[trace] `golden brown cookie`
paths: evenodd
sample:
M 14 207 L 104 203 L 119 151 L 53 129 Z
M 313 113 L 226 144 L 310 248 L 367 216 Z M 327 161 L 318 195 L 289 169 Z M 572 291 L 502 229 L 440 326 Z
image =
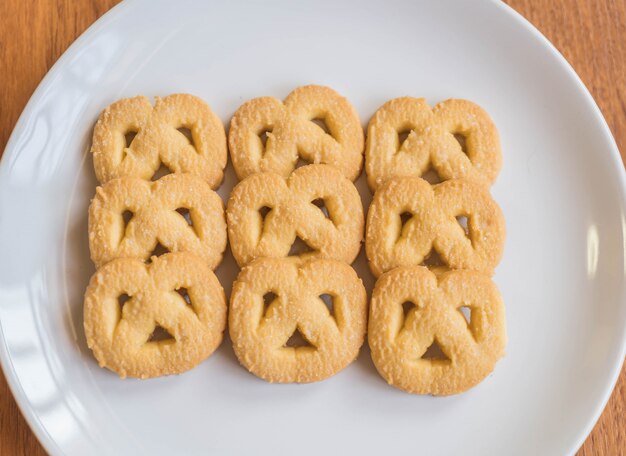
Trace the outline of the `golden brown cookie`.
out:
M 411 393 L 422 394 L 445 395 L 460 393 L 474 386 L 485 378 L 493 370 L 496 363 L 504 354 L 506 343 L 505 311 L 500 294 L 489 277 L 473 271 L 449 271 L 436 275 L 423 266 L 396 268 L 380 277 L 375 285 L 371 302 L 368 332 L 368 339 L 374 364 L 381 375 L 390 384 Z M 434 353 L 433 346 L 436 341 L 440 353 Z M 464 315 L 463 310 L 469 311 L 469 321 Z
M 486 186 L 464 179 L 452 180 L 433 186 L 421 178 L 404 177 L 387 180 L 376 192 L 368 212 L 366 234 L 366 251 L 372 273 L 377 276 L 396 267 L 418 265 L 427 260 L 434 250 L 449 268 L 475 270 L 491 276 L 503 253 L 505 234 L 504 218 L 499 207 L 491 197 Z M 467 223 L 467 233 L 462 225 L 464 218 Z
M 147 260 L 159 243 L 169 251 L 187 251 L 201 257 L 212 270 L 221 262 L 227 239 L 226 226 L 222 200 L 204 180 L 191 174 L 170 174 L 154 182 L 133 178 L 114 179 L 99 187 L 89 209 L 89 241 L 92 260 L 98 267 L 116 258 L 136 258 Z
M 230 301 L 229 330 L 235 352 L 241 364 L 254 374 L 270 382 L 286 383 L 291 382 L 304 383 L 317 381 L 330 377 L 344 368 L 356 358 L 365 336 L 367 315 L 367 301 L 364 286 L 350 266 L 334 260 L 316 260 L 300 263 L 285 258 L 279 259 L 262 258 L 243 268 L 234 284 Z M 291 346 L 289 342 L 297 331 L 303 337 L 302 346 Z M 326 294 L 332 299 L 332 309 L 328 308 L 323 299 Z
M 133 177 L 150 180 L 162 164 L 175 173 L 193 173 L 207 181 L 211 188 L 215 188 L 221 183 L 227 160 L 227 149 L 225 131 L 220 119 L 214 114 L 206 103 L 199 98 L 188 94 L 174 94 L 161 98 L 157 97 L 154 108 L 146 97 L 142 96 L 120 100 L 107 107 L 101 114 L 95 126 L 92 147 L 94 166 L 97 178 L 102 184 L 118 177 Z M 185 134 L 184 129 L 190 130 L 191 142 Z M 132 134 L 137 135 L 130 141 Z
M 251 175 L 233 189 L 227 205 L 228 234 L 232 252 L 238 264 L 242 266 L 259 257 L 286 257 L 298 236 L 312 251 L 298 255 L 300 259 L 331 258 L 350 263 L 357 257 L 363 235 L 364 216 L 361 200 L 354 184 L 333 167 L 328 165 L 309 165 L 297 169 L 287 180 L 274 173 L 262 173 Z
M 224 292 L 216 277 L 203 260 L 189 253 L 170 253 L 156 258 L 148 266 L 138 259 L 119 259 L 111 261 L 96 271 L 86 291 L 84 307 L 84 326 L 88 345 L 92 350 L 101 367 L 105 367 L 117 373 L 123 378 L 127 376 L 145 378 L 181 373 L 192 368 L 211 355 L 221 342 L 226 322 L 226 302 Z M 159 327 L 171 337 L 153 341 Z
M 498 132 L 488 114 L 477 105 L 467 100 L 451 99 L 438 104 L 432 110 L 423 98 L 402 97 L 388 101 L 377 111 L 369 122 L 365 157 L 366 161 L 366 171 L 370 188 L 375 191 L 388 178 L 404 176 L 420 177 L 431 169 L 435 170 L 442 179 L 467 178 L 489 185 L 495 180 L 500 170 L 502 159 Z
M 299 157 L 311 163 L 325 163 L 335 167 L 350 180 L 355 180 L 360 173 L 363 159 L 364 136 L 358 115 L 347 99 L 327 87 L 311 85 L 297 88 L 288 95 L 284 102 L 272 97 L 261 97 L 250 100 L 239 108 L 231 121 L 229 135 L 229 147 L 233 165 L 240 180 L 252 174 L 262 172 L 274 172 L 286 178 L 295 168 Z

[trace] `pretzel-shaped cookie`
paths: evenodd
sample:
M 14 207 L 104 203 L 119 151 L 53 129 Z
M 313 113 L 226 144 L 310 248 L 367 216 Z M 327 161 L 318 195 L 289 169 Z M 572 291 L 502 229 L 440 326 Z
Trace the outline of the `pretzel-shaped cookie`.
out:
M 126 257 L 147 260 L 159 242 L 170 251 L 188 251 L 200 256 L 212 270 L 220 264 L 226 246 L 227 238 L 223 204 L 221 199 L 204 180 L 191 174 L 169 174 L 156 181 L 152 182 L 136 178 L 122 178 L 113 180 L 96 189 L 96 195 L 89 208 L 89 241 L 92 260 L 99 267 L 113 259 Z M 178 210 L 188 210 L 189 221 Z M 124 219 L 124 214 L 132 216 L 127 224 Z
M 335 260 L 314 260 L 298 266 L 298 262 L 285 259 L 262 258 L 243 268 L 233 286 L 229 315 L 229 331 L 235 352 L 241 364 L 254 374 L 270 382 L 292 382 L 303 383 L 321 380 L 331 376 L 343 369 L 356 358 L 365 336 L 367 315 L 367 301 L 364 286 L 351 267 Z M 311 346 L 291 347 L 286 343 L 297 330 Z M 333 306 L 331 314 L 322 298 L 324 294 L 332 296 Z M 269 292 L 276 296 L 266 307 L 264 301 Z
M 104 183 L 112 179 L 122 177 L 132 177 L 150 180 L 163 162 L 174 173 L 194 173 L 207 181 L 212 188 L 216 188 L 222 181 L 227 159 L 227 149 L 224 128 L 220 120 L 200 98 L 187 94 L 174 94 L 161 98 L 157 97 L 154 108 L 146 97 L 142 96 L 120 100 L 110 105 L 101 113 L 94 130 L 92 149 L 95 172 L 99 182 Z M 125 136 L 129 133 L 137 133 L 131 143 L 126 146 Z M 180 128 L 185 128 L 191 131 L 192 141 L 187 138 Z
M 506 342 L 505 313 L 501 297 L 496 287 L 488 277 L 477 272 L 462 270 L 450 271 L 437 275 L 422 266 L 397 268 L 381 276 L 376 283 L 372 296 L 369 321 L 368 338 L 372 358 L 377 369 L 389 384 L 409 392 L 419 394 L 447 395 L 462 392 L 476 385 L 492 371 L 496 363 L 504 354 Z M 425 357 L 428 349 L 435 341 L 443 352 L 436 358 Z M 469 308 L 471 313 L 467 322 L 461 307 Z
M 432 167 L 443 180 L 458 178 L 468 178 L 489 185 L 495 180 L 499 172 L 502 160 L 498 132 L 488 114 L 477 105 L 467 100 L 451 99 L 438 104 L 432 110 L 423 98 L 402 97 L 388 101 L 375 113 L 368 126 L 366 150 L 366 171 L 370 188 L 375 191 L 383 182 L 392 177 L 407 176 L 420 177 Z M 460 135 L 465 142 L 466 152 L 455 136 Z M 400 143 L 399 137 L 407 133 L 406 141 Z
M 331 258 L 350 263 L 357 257 L 363 235 L 364 216 L 361 200 L 355 185 L 330 165 L 309 165 L 297 169 L 287 180 L 275 173 L 262 173 L 249 176 L 234 188 L 227 205 L 228 233 L 232 252 L 237 263 L 242 266 L 259 257 L 283 257 L 288 255 L 297 235 L 314 251 L 300 254 L 299 258 Z M 325 202 L 329 217 L 314 203 L 321 198 Z M 263 217 L 264 208 L 270 211 Z
M 398 266 L 420 265 L 434 249 L 450 268 L 475 270 L 490 275 L 500 260 L 503 251 L 505 235 L 504 219 L 500 209 L 490 196 L 488 188 L 480 184 L 464 179 L 451 180 L 432 186 L 425 180 L 414 177 L 402 177 L 386 181 L 376 192 L 368 213 L 366 235 L 366 251 L 372 273 L 377 276 Z M 467 217 L 467 235 L 458 221 L 456 217 Z M 411 217 L 403 222 L 405 216 Z
M 325 163 L 338 168 L 349 180 L 355 180 L 360 173 L 363 159 L 364 136 L 358 115 L 347 99 L 327 87 L 310 85 L 297 88 L 288 95 L 284 102 L 272 97 L 263 97 L 252 99 L 241 106 L 232 117 L 229 134 L 229 147 L 233 164 L 238 177 L 242 180 L 252 174 L 262 172 L 274 172 L 286 178 L 295 168 L 299 156 L 314 164 Z M 322 120 L 328 128 L 328 132 L 313 121 Z M 265 134 L 267 138 L 265 146 L 261 138 Z
M 123 378 L 127 376 L 145 378 L 181 373 L 192 368 L 212 354 L 221 342 L 226 322 L 226 299 L 222 288 L 216 277 L 203 260 L 189 253 L 171 253 L 156 258 L 148 266 L 138 259 L 116 259 L 99 268 L 92 278 L 85 294 L 84 313 L 84 326 L 88 345 L 92 350 L 101 367 L 105 367 L 117 373 Z M 164 328 L 173 338 L 151 342 L 151 336 L 157 327 Z M 189 298 L 188 302 L 179 292 L 185 289 Z M 120 297 L 129 298 L 120 309 Z

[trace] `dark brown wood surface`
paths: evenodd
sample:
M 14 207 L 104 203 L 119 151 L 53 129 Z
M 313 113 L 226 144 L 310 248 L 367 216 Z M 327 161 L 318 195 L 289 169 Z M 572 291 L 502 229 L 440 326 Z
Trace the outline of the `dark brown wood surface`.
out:
M 615 137 L 623 157 L 626 150 L 626 0 L 508 0 L 509 4 L 528 19 L 551 40 L 573 66 L 592 93 L 604 114 Z M 20 113 L 39 82 L 68 46 L 93 22 L 115 4 L 117 0 L 1 0 L 0 5 L 0 101 L 0 150 L 3 150 Z M 594 429 L 580 450 L 579 455 L 626 455 L 626 370 L 623 369 L 610 401 Z M 45 454 L 20 413 L 4 379 L 0 373 L 0 456 L 23 455 L 35 456 Z

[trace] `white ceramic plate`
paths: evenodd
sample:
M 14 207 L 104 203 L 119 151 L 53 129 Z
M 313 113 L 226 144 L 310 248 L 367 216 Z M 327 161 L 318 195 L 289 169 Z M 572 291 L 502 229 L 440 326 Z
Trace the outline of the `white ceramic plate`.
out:
M 96 454 L 332 454 L 564 454 L 574 452 L 587 436 L 609 397 L 624 357 L 626 315 L 624 241 L 626 231 L 624 170 L 616 146 L 595 103 L 568 64 L 536 30 L 506 6 L 495 2 L 360 1 L 184 2 L 137 0 L 118 6 L 89 29 L 55 65 L 30 100 L 11 137 L 0 166 L 0 287 L 1 355 L 4 372 L 26 418 L 49 453 L 73 455 Z M 205 98 L 226 123 L 243 100 L 262 95 L 286 96 L 292 88 L 308 83 L 327 84 L 350 98 L 365 124 L 382 102 L 400 95 L 424 96 L 432 103 L 451 97 L 470 98 L 486 108 L 500 129 L 505 165 L 492 192 L 506 215 L 508 236 L 505 255 L 495 277 L 506 302 L 509 339 L 507 354 L 489 378 L 465 394 L 446 398 L 412 396 L 390 387 L 376 374 L 366 346 L 355 363 L 328 381 L 307 385 L 269 385 L 238 366 L 228 339 L 210 359 L 184 375 L 147 381 L 124 380 L 98 367 L 86 346 L 82 325 L 82 295 L 93 269 L 87 249 L 87 207 L 96 185 L 89 149 L 91 130 L 100 110 L 119 97 L 190 92 Z M 217 272 L 228 293 L 236 271 L 230 255 Z M 370 288 L 373 282 L 361 255 L 355 266 Z M 220 194 L 225 197 L 236 181 L 230 167 Z M 366 204 L 371 199 L 361 176 L 358 184 Z

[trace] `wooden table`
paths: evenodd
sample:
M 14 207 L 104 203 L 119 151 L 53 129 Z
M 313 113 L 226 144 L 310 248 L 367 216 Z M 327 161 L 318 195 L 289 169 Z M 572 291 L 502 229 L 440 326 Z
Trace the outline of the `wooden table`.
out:
M 594 96 L 606 118 L 624 158 L 626 147 L 626 0 L 508 0 L 509 4 L 531 21 L 552 41 L 574 67 Z M 20 113 L 40 80 L 70 44 L 93 22 L 115 4 L 118 0 L 1 0 L 0 5 L 0 59 L 2 66 L 2 82 L 0 86 L 0 150 L 4 150 L 8 138 Z M 589 437 L 579 452 L 580 456 L 626 454 L 626 369 L 623 369 L 617 386 L 606 409 Z M 40 455 L 45 453 L 21 415 L 3 377 L 0 373 L 0 455 Z

